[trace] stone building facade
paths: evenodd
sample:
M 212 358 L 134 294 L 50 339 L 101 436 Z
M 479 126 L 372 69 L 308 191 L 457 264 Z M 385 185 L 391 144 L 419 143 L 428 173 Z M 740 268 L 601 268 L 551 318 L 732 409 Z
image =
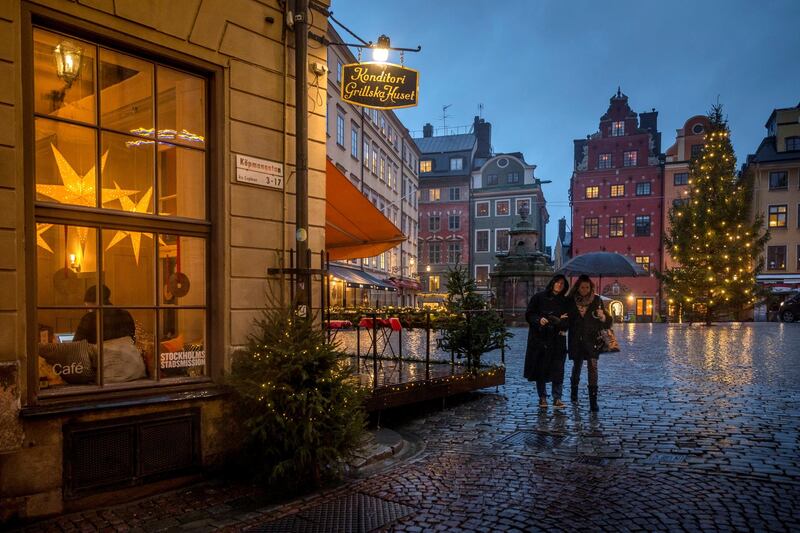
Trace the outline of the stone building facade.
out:
M 236 347 L 244 344 L 269 292 L 280 295 L 281 278 L 267 276 L 268 268 L 287 265 L 286 251 L 294 247 L 294 83 L 293 32 L 284 30 L 284 8 L 278 0 L 187 0 L 175 3 L 152 0 L 5 0 L 0 3 L 0 221 L 0 523 L 85 507 L 102 492 L 123 489 L 141 496 L 214 464 L 228 448 L 229 423 L 219 383 Z M 326 102 L 309 103 L 309 249 L 316 251 L 325 248 Z M 276 177 L 282 165 L 284 182 L 263 186 L 237 180 L 239 165 L 267 166 Z M 325 35 L 327 17 L 317 12 L 312 31 Z M 313 61 L 327 62 L 324 47 L 309 47 Z M 122 491 L 115 501 L 131 497 Z M 104 449 L 102 458 L 90 450 Z
M 574 142 L 575 163 L 571 184 L 570 196 L 572 208 L 572 256 L 598 251 L 616 252 L 630 257 L 652 273 L 649 277 L 629 278 L 603 278 L 603 286 L 597 289 L 602 294 L 618 298 L 624 297 L 628 307 L 625 314 L 641 321 L 652 321 L 660 309 L 660 284 L 652 271 L 661 264 L 662 251 L 663 191 L 663 170 L 660 157 L 661 138 L 657 128 L 657 111 L 636 114 L 629 106 L 628 97 L 619 91 L 611 97 L 608 110 L 600 119 L 598 131 Z
M 329 46 L 328 51 L 328 83 L 327 152 L 330 159 L 373 204 L 406 235 L 406 241 L 379 256 L 352 260 L 348 266 L 363 270 L 385 284 L 384 288 L 370 289 L 347 288 L 346 280 L 336 281 L 333 286 L 333 304 L 350 306 L 368 302 L 404 306 L 415 306 L 420 286 L 417 280 L 418 204 L 417 192 L 419 187 L 418 170 L 420 153 L 408 130 L 393 111 L 371 109 L 344 102 L 340 96 L 341 69 L 343 65 L 358 62 L 351 50 L 344 46 Z M 328 31 L 328 40 L 340 44 L 343 40 L 331 25 Z
M 765 248 L 763 270 L 756 280 L 779 297 L 800 289 L 800 103 L 795 107 L 775 109 L 770 115 L 765 125 L 767 134 L 754 154 L 748 156 L 743 171 L 752 172 L 754 180 L 753 213 L 761 215 L 771 236 Z M 756 308 L 756 317 L 766 318 L 767 312 L 762 306 Z

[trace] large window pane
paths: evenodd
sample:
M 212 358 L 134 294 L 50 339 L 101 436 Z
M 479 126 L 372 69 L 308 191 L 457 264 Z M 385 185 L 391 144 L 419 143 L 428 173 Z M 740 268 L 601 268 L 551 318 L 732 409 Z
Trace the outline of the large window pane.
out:
M 152 137 L 154 125 L 153 116 L 153 65 L 145 61 L 112 51 L 100 49 L 100 83 L 101 127 L 148 137 Z
M 134 137 L 104 132 L 102 136 L 102 150 L 104 162 L 101 174 L 103 190 L 103 206 L 135 213 L 153 213 L 154 200 L 153 195 L 155 181 L 154 176 L 154 142 Z
M 158 152 L 159 208 L 159 215 L 177 216 L 201 219 L 206 219 L 205 170 L 205 153 L 201 151 L 179 147 L 164 143 L 159 143 Z
M 104 384 L 121 383 L 146 379 L 155 379 L 155 344 L 154 340 L 155 322 L 155 310 L 130 310 L 114 308 L 103 308 L 101 312 L 103 323 L 102 359 Z
M 91 207 L 96 207 L 96 189 L 97 185 L 96 162 L 96 135 L 93 129 L 77 126 L 45 119 L 35 119 L 35 175 L 37 200 Z
M 206 240 L 201 238 L 170 235 L 161 235 L 159 243 L 159 269 L 160 303 L 168 305 L 205 305 L 206 278 L 205 274 L 206 258 Z
M 96 313 L 79 310 L 65 310 L 39 310 L 37 317 L 38 323 L 37 349 L 39 382 L 39 389 L 56 389 L 74 385 L 96 385 L 97 346 L 84 339 L 79 340 L 74 338 L 81 324 L 85 327 L 92 319 L 96 328 Z
M 97 264 L 96 260 L 97 240 L 97 231 L 92 228 L 58 225 L 46 223 L 36 223 L 37 241 L 37 302 L 39 306 L 77 306 L 85 304 L 97 305 L 97 298 L 87 298 L 89 288 L 97 285 Z
M 174 377 L 197 377 L 205 375 L 206 350 L 205 311 L 201 310 L 173 309 L 161 309 L 159 313 L 159 372 L 162 379 Z
M 157 123 L 159 139 L 186 145 L 202 147 L 205 145 L 205 81 L 201 78 L 171 69 L 159 66 L 157 68 L 158 112 Z
M 95 45 L 36 28 L 33 33 L 33 63 L 34 105 L 35 113 L 94 124 L 96 120 L 95 71 L 96 52 Z
M 109 301 L 103 305 L 128 306 L 146 306 L 155 305 L 155 279 L 154 256 L 155 252 L 154 233 L 104 229 L 102 233 L 104 283 L 110 292 Z

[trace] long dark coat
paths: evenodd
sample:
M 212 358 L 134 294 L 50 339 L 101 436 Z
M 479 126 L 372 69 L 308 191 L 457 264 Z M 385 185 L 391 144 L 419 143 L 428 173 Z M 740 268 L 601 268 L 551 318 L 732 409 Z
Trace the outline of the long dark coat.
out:
M 570 360 L 583 359 L 598 359 L 597 339 L 600 331 L 611 327 L 614 319 L 603 304 L 600 296 L 596 295 L 582 317 L 580 313 L 578 307 L 573 298 L 567 298 L 567 311 L 569 315 L 569 356 Z M 601 321 L 593 316 L 599 307 L 603 309 L 606 317 L 606 321 Z
M 524 371 L 524 377 L 531 381 L 542 381 L 549 382 L 563 373 L 563 367 L 566 356 L 566 337 L 560 333 L 565 332 L 568 326 L 568 320 L 560 320 L 559 317 L 566 312 L 566 300 L 563 294 L 566 290 L 567 281 L 564 277 L 565 289 L 558 295 L 554 294 L 552 288 L 556 278 L 553 279 L 545 290 L 535 294 L 530 300 L 526 312 L 526 320 L 529 325 Z M 545 326 L 541 325 L 539 320 L 544 317 L 551 323 Z

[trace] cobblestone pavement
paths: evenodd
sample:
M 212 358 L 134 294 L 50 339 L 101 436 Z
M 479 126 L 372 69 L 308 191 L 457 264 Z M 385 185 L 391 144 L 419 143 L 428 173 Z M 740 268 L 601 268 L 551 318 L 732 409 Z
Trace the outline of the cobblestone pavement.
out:
M 507 384 L 498 390 L 483 391 L 449 403 L 447 409 L 428 408 L 411 415 L 385 416 L 382 423 L 419 441 L 424 450 L 408 461 L 291 504 L 270 508 L 259 507 L 252 493 L 236 498 L 250 502 L 240 509 L 230 503 L 216 504 L 226 486 L 208 486 L 191 489 L 200 500 L 208 489 L 211 508 L 199 506 L 194 522 L 182 520 L 186 490 L 171 499 L 172 511 L 161 529 L 251 529 L 260 531 L 359 531 L 375 526 L 382 531 L 532 531 L 544 530 L 703 531 L 800 531 L 800 324 L 757 323 L 708 327 L 682 325 L 622 325 L 617 328 L 622 352 L 600 356 L 600 414 L 589 414 L 585 386 L 578 403 L 561 410 L 539 410 L 534 386 L 521 378 L 526 330 L 517 330 L 507 354 Z M 150 505 L 150 521 L 160 519 L 158 497 L 117 509 L 117 515 Z M 350 511 L 350 529 L 336 521 L 335 509 Z M 157 528 L 123 519 L 119 525 L 150 530 Z M 227 506 L 216 519 L 208 515 L 214 506 Z M 357 497 L 362 514 L 352 513 Z

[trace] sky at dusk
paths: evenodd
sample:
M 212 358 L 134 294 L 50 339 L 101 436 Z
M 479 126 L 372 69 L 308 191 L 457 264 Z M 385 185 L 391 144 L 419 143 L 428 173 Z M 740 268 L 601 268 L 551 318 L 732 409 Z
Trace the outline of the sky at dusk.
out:
M 800 0 L 705 1 L 597 0 L 568 1 L 478 0 L 331 0 L 333 15 L 366 40 L 374 41 L 384 32 L 397 47 L 423 47 L 421 54 L 405 54 L 405 65 L 420 70 L 420 106 L 396 112 L 415 137 L 420 135 L 425 121 L 441 127 L 442 106 L 449 104 L 447 126 L 469 126 L 483 103 L 483 117 L 492 124 L 492 142 L 495 152 L 522 152 L 528 162 L 537 165 L 536 177 L 554 182 L 543 186 L 550 214 L 546 244 L 554 245 L 558 219 L 566 216 L 569 224 L 568 186 L 573 167 L 573 140 L 597 131 L 600 116 L 607 110 L 609 99 L 620 85 L 634 111 L 658 110 L 663 152 L 675 142 L 675 130 L 694 114 L 705 114 L 718 97 L 728 117 L 739 164 L 758 147 L 765 134 L 764 124 L 774 108 L 792 107 L 800 103 Z

